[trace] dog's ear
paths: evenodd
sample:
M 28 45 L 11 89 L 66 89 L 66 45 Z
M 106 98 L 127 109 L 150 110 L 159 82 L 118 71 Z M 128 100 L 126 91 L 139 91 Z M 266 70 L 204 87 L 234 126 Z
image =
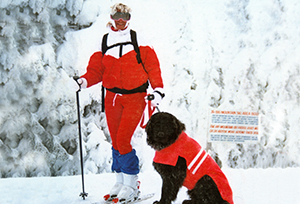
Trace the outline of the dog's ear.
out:
M 181 131 L 185 131 L 185 124 L 183 123 L 174 116 L 172 114 L 173 119 L 173 123 L 176 130 L 175 131 L 176 135 L 178 136 L 183 132 Z

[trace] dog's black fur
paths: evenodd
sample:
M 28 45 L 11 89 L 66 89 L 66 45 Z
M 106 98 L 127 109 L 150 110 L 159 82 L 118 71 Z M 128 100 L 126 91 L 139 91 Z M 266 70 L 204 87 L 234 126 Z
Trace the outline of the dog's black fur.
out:
M 151 147 L 157 151 L 161 150 L 169 146 L 175 142 L 178 138 L 181 133 L 185 130 L 185 125 L 181 122 L 174 116 L 168 113 L 160 112 L 153 115 L 150 119 L 146 127 L 147 138 L 147 142 Z M 162 188 L 161 197 L 160 201 L 155 201 L 154 204 L 169 204 L 176 199 L 180 188 L 181 188 L 185 179 L 187 171 L 187 167 L 186 160 L 179 156 L 176 166 L 172 166 L 153 162 L 153 166 L 160 175 L 163 181 Z M 228 202 L 224 201 L 221 196 L 216 184 L 212 179 L 212 178 L 207 175 L 199 179 L 194 189 L 187 191 L 191 199 L 183 201 L 183 204 L 228 204 Z

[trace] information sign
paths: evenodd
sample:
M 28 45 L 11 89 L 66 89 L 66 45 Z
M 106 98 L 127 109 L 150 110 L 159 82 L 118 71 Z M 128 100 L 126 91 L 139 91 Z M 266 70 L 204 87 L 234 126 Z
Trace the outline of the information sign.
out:
M 210 114 L 209 135 L 208 142 L 233 142 L 237 143 L 252 142 L 257 142 L 259 134 L 259 115 L 257 112 L 245 111 L 230 111 L 214 110 L 210 110 Z

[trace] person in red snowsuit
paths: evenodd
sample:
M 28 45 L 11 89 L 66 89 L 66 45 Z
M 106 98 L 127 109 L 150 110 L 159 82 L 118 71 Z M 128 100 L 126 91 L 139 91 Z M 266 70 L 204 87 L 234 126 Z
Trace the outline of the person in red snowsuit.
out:
M 86 73 L 80 77 L 77 82 L 84 88 L 92 86 L 100 82 L 106 88 L 105 105 L 105 112 L 112 143 L 113 160 L 112 171 L 116 172 L 117 178 L 117 182 L 105 199 L 111 199 L 115 197 L 122 197 L 126 199 L 132 191 L 137 192 L 137 175 L 139 172 L 139 161 L 135 151 L 130 144 L 132 136 L 142 117 L 146 104 L 145 99 L 149 81 L 153 91 L 154 100 L 150 103 L 157 105 L 163 96 L 163 83 L 161 75 L 160 65 L 156 54 L 153 48 L 138 39 L 140 54 L 142 63 L 138 63 L 135 50 L 132 44 L 125 44 L 131 41 L 130 27 L 128 22 L 131 16 L 129 7 L 120 3 L 112 7 L 111 17 L 114 21 L 109 24 L 109 30 L 107 40 L 107 46 L 112 48 L 108 49 L 103 56 L 102 50 L 94 53 L 91 57 L 88 64 Z

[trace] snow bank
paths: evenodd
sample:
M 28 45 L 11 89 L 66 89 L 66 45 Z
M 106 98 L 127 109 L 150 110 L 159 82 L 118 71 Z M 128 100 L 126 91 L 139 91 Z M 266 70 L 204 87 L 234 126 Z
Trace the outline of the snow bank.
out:
M 13 178 L 1 179 L 0 188 L 3 196 L 0 197 L 0 203 L 7 203 L 14 204 L 25 203 L 38 204 L 42 203 L 53 204 L 83 204 L 101 201 L 103 197 L 113 185 L 114 175 L 110 173 L 103 174 L 90 174 L 85 176 L 85 192 L 89 193 L 85 200 L 78 196 L 82 192 L 80 176 L 56 177 L 24 178 Z M 224 171 L 229 180 L 234 193 L 234 200 L 235 204 L 261 204 L 272 203 L 276 204 L 299 203 L 300 201 L 298 196 L 300 192 L 299 168 L 287 168 L 283 169 L 279 168 L 259 169 L 232 169 L 226 168 Z M 142 194 L 155 193 L 155 196 L 151 199 L 140 203 L 149 204 L 160 198 L 161 180 L 159 175 L 153 171 L 148 171 L 140 174 L 141 186 L 141 190 Z M 174 204 L 178 204 L 187 199 L 186 188 L 182 187 Z

